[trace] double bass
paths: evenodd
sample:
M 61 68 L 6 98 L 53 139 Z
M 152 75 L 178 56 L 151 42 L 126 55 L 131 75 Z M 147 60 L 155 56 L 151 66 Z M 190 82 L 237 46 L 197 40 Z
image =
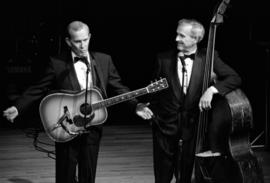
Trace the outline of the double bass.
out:
M 207 136 L 209 123 L 211 123 L 210 119 L 214 120 L 211 111 L 205 110 L 200 112 L 197 131 L 193 177 L 193 181 L 197 183 L 205 182 L 208 183 L 214 183 L 218 182 L 216 179 L 216 173 L 215 161 L 219 158 L 223 158 L 224 166 L 229 176 L 225 177 L 229 183 L 262 183 L 264 182 L 262 170 L 256 157 L 251 148 L 251 145 L 249 141 L 249 132 L 253 125 L 252 109 L 248 99 L 241 89 L 238 89 L 231 91 L 222 98 L 213 98 L 213 100 L 222 100 L 221 105 L 213 106 L 219 108 L 215 110 L 227 111 L 223 113 L 230 116 L 224 116 L 224 118 L 229 119 L 228 128 L 226 132 L 227 133 L 222 140 L 225 142 L 223 151 L 220 156 L 198 156 L 211 148 Z M 222 0 L 213 16 L 210 24 L 206 58 L 204 71 L 204 76 L 202 94 L 208 88 L 213 80 L 214 73 L 213 71 L 215 40 L 217 26 L 223 22 L 223 15 L 228 5 L 230 0 Z

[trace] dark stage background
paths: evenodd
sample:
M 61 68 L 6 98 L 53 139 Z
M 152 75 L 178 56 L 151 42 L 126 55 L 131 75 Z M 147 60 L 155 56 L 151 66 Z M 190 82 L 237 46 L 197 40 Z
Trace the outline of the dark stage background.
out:
M 1 96 L 1 109 L 8 107 L 39 74 L 42 68 L 45 56 L 55 54 L 65 47 L 62 34 L 67 22 L 78 18 L 89 24 L 92 35 L 90 46 L 92 50 L 101 51 L 112 55 L 115 64 L 125 84 L 133 90 L 147 86 L 150 82 L 156 53 L 175 47 L 175 36 L 177 21 L 181 18 L 195 18 L 201 21 L 208 30 L 214 7 L 221 1 L 213 0 L 180 0 L 176 2 L 163 1 L 165 2 L 133 1 L 119 2 L 111 1 L 107 2 L 103 1 L 94 2 L 89 0 L 66 1 L 56 0 L 37 1 L 32 0 L 28 1 L 7 1 L 6 6 L 2 5 L 1 18 L 1 41 L 2 45 L 1 74 L 2 83 Z M 216 47 L 224 61 L 238 71 L 243 80 L 242 88 L 250 100 L 253 110 L 254 120 L 254 128 L 252 132 L 252 139 L 258 137 L 260 133 L 265 132 L 257 143 L 266 143 L 269 138 L 264 138 L 267 131 L 266 121 L 268 121 L 269 89 L 269 50 L 270 44 L 268 23 L 270 17 L 266 6 L 261 0 L 250 3 L 243 1 L 232 1 L 225 14 L 224 23 L 219 26 L 217 30 Z M 136 117 L 133 111 L 128 110 L 124 103 L 109 108 L 109 118 L 106 124 L 137 124 L 146 122 Z M 40 126 L 37 103 L 33 108 L 16 120 L 15 125 L 19 127 L 34 126 Z M 11 126 L 2 118 L 0 123 L 1 127 Z M 201 45 L 206 47 L 207 41 L 207 34 Z M 145 101 L 146 97 L 141 97 L 140 100 Z

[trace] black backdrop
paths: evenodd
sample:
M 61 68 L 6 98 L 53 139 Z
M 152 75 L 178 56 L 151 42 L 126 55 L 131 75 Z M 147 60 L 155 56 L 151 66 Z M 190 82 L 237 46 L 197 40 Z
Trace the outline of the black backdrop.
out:
M 29 1 L 8 1 L 1 12 L 1 41 L 2 45 L 1 76 L 3 87 L 1 91 L 1 108 L 4 109 L 12 103 L 39 73 L 42 68 L 42 58 L 44 54 L 49 55 L 59 52 L 64 46 L 62 34 L 67 22 L 77 19 L 82 20 L 89 24 L 92 35 L 90 46 L 92 50 L 101 51 L 112 55 L 115 64 L 125 84 L 129 86 L 132 90 L 146 86 L 150 81 L 153 64 L 156 53 L 175 47 L 175 33 L 177 22 L 180 18 L 196 18 L 208 28 L 214 8 L 220 1 L 214 0 L 180 0 L 176 2 L 167 2 L 131 1 L 122 2 L 106 1 L 93 2 L 89 0 L 65 1 L 57 0 L 37 1 L 31 0 Z M 224 23 L 217 28 L 216 48 L 226 62 L 238 71 L 243 80 L 242 88 L 249 98 L 253 108 L 254 120 L 254 138 L 264 130 L 268 119 L 269 89 L 269 59 L 267 55 L 270 45 L 268 22 L 270 16 L 265 5 L 262 1 L 254 3 L 232 1 L 225 14 Z M 145 123 L 128 110 L 124 104 L 120 104 L 109 109 L 109 115 L 108 124 L 134 124 Z M 25 121 L 18 126 L 37 125 L 34 119 L 38 119 L 37 109 L 38 103 L 17 121 Z M 207 36 L 201 44 L 206 47 Z M 2 119 L 1 125 L 5 126 L 6 122 Z

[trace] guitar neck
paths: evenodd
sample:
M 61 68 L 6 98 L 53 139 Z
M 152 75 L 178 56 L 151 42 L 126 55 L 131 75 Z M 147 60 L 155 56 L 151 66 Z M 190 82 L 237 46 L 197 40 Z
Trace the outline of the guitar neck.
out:
M 92 108 L 95 109 L 93 110 L 105 107 L 108 107 L 122 102 L 127 101 L 134 98 L 144 95 L 150 92 L 148 90 L 146 86 L 146 88 L 139 89 L 134 91 L 125 93 L 114 97 L 103 100 L 97 103 L 92 104 Z

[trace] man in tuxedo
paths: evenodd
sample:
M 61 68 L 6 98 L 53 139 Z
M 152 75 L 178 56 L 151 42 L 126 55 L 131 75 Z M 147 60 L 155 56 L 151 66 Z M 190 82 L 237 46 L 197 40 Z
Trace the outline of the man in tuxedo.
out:
M 67 27 L 67 36 L 65 39 L 69 49 L 61 54 L 54 57 L 50 57 L 48 64 L 42 77 L 39 81 L 27 89 L 20 98 L 20 99 L 15 102 L 13 106 L 5 110 L 3 114 L 9 121 L 13 122 L 15 118 L 29 108 L 34 102 L 39 100 L 52 90 L 67 90 L 77 92 L 86 89 L 87 84 L 89 88 L 94 86 L 99 88 L 103 98 L 107 98 L 107 87 L 109 87 L 118 94 L 126 93 L 130 90 L 121 83 L 121 79 L 112 61 L 111 56 L 98 52 L 89 52 L 89 43 L 91 38 L 91 34 L 88 25 L 80 21 L 72 21 Z M 80 134 L 73 139 L 67 142 L 55 142 L 56 156 L 56 183 L 72 183 L 76 182 L 76 168 L 78 164 L 78 181 L 81 183 L 94 183 L 95 181 L 97 163 L 99 147 L 102 134 L 102 125 L 88 127 L 88 133 Z M 131 100 L 127 102 L 135 109 L 137 102 L 136 100 Z M 88 67 L 88 79 L 86 78 Z M 86 79 L 89 82 L 86 84 Z
M 199 155 L 204 156 L 220 156 L 222 153 L 222 146 L 216 138 L 224 129 L 220 128 L 223 124 L 224 120 L 221 116 L 221 111 L 215 111 L 215 106 L 220 104 L 211 101 L 215 97 L 221 97 L 240 86 L 242 80 L 235 71 L 220 59 L 216 51 L 214 55 L 214 63 L 213 70 L 218 79 L 209 86 L 206 91 L 202 92 L 206 54 L 206 50 L 198 49 L 198 44 L 204 37 L 205 30 L 202 24 L 196 20 L 192 19 L 183 19 L 178 22 L 176 33 L 177 50 L 172 50 L 167 52 L 161 53 L 157 56 L 156 68 L 154 73 L 154 77 L 162 77 L 166 78 L 170 87 L 166 90 L 161 91 L 150 99 L 150 105 L 138 104 L 142 109 L 139 114 L 145 119 L 151 119 L 152 123 L 153 145 L 154 169 L 155 183 L 170 183 L 174 174 L 177 178 L 177 181 L 183 183 L 190 183 L 191 181 L 195 152 L 196 130 L 200 111 L 207 110 L 211 108 L 216 121 L 211 122 L 210 127 L 211 131 L 209 135 L 210 143 L 210 150 Z M 179 156 L 181 161 L 179 164 Z M 180 179 L 179 175 L 180 170 Z

